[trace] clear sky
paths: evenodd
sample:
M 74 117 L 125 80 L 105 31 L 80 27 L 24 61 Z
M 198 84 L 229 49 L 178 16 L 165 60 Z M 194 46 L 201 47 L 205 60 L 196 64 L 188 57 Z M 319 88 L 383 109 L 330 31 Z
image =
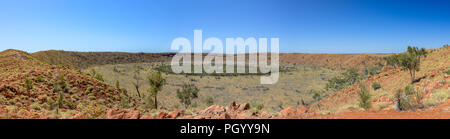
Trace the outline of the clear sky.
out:
M 409 0 L 301 0 L 0 0 L 0 50 L 9 49 L 18 49 L 30 52 L 52 49 L 74 51 L 115 51 L 138 52 L 170 52 L 170 45 L 172 40 L 177 37 L 186 37 L 192 41 L 194 28 L 203 30 L 203 37 L 217 37 L 223 40 L 228 37 L 278 37 L 280 41 L 280 52 L 321 53 L 388 53 L 404 51 L 408 45 L 430 48 L 438 48 L 445 44 L 450 44 L 450 1 L 425 0 L 421 1 Z

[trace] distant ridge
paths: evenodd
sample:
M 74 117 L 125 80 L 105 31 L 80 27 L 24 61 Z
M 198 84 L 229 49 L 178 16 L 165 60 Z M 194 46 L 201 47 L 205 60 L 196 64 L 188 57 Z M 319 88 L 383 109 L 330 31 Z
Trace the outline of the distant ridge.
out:
M 37 59 L 50 64 L 63 65 L 72 68 L 77 68 L 84 69 L 93 66 L 111 64 L 140 63 L 161 62 L 170 62 L 175 53 L 137 53 L 115 52 L 78 52 L 54 50 L 47 51 L 42 51 L 30 54 Z M 390 54 L 319 54 L 297 53 L 280 53 L 280 62 L 290 64 L 300 64 L 333 68 L 336 69 L 346 69 L 350 67 L 354 67 L 359 69 L 363 69 L 366 66 L 375 64 L 382 61 L 382 57 L 389 55 Z

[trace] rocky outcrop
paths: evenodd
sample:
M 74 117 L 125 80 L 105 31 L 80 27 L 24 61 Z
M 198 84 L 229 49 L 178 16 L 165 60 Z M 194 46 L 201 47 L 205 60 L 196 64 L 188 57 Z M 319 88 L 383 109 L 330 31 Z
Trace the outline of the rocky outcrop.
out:
M 140 117 L 140 112 L 138 110 L 124 109 L 110 109 L 108 110 L 107 110 L 105 115 L 105 119 L 139 119 Z

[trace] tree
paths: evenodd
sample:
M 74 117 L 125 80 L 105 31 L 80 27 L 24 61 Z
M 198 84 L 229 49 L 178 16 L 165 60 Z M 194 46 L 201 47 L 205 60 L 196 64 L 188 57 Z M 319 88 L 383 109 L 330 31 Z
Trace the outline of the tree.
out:
M 411 83 L 413 83 L 415 79 L 415 75 L 416 71 L 419 71 L 420 61 L 422 56 L 425 56 L 426 58 L 427 53 L 425 49 L 423 48 L 419 49 L 418 47 L 414 47 L 408 46 L 407 52 L 400 55 L 399 63 L 398 63 L 400 67 L 402 67 L 403 70 L 408 70 L 410 74 L 411 79 Z
M 185 109 L 187 109 L 191 103 L 191 100 L 198 97 L 198 95 L 199 89 L 195 86 L 191 84 L 184 84 L 181 91 L 179 90 L 177 90 L 177 96 L 180 100 L 180 102 L 184 105 Z
M 150 86 L 149 93 L 150 91 L 151 97 L 152 95 L 154 99 L 154 106 L 156 109 L 158 108 L 157 103 L 158 103 L 157 99 L 157 95 L 159 91 L 161 91 L 164 84 L 165 84 L 165 80 L 162 76 L 160 71 L 154 71 L 152 74 L 147 77 L 148 81 L 148 82 Z
M 140 76 L 140 68 L 139 66 L 135 66 L 134 69 L 134 74 L 133 76 L 134 82 L 132 82 L 132 83 L 135 88 L 139 98 L 141 98 L 141 95 L 139 89 L 142 83 L 141 80 L 142 80 Z

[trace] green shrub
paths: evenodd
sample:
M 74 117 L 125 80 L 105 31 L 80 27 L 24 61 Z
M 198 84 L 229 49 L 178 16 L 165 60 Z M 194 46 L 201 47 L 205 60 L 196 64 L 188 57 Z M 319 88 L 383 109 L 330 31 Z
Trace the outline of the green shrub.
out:
M 381 88 L 381 85 L 377 82 L 373 82 L 372 84 L 372 88 L 375 90 L 377 90 Z
M 95 79 L 100 80 L 98 81 L 104 82 L 103 76 L 102 75 L 97 73 L 95 76 Z
M 32 109 L 37 110 L 41 110 L 41 107 L 39 103 L 37 102 L 36 102 L 30 105 L 31 110 Z
M 115 85 L 116 89 L 120 89 L 120 84 L 119 80 L 116 80 Z
M 423 95 L 421 91 L 416 91 L 414 87 L 411 85 L 407 85 L 403 90 L 401 89 L 397 90 L 397 92 L 395 95 L 395 99 L 397 103 L 397 109 L 402 111 L 414 109 L 418 108 L 423 107 L 423 106 L 421 102 L 423 98 Z
M 214 100 L 211 96 L 207 96 L 205 100 L 205 104 L 208 106 L 210 106 L 214 104 Z
M 408 110 L 411 108 L 409 97 L 404 93 L 403 93 L 401 89 L 399 89 L 396 94 L 395 97 L 397 104 L 397 109 L 401 111 Z
M 191 104 L 191 100 L 198 97 L 198 95 L 199 89 L 195 86 L 191 84 L 184 84 L 181 91 L 179 90 L 177 90 L 177 96 L 180 100 L 180 101 L 184 106 L 186 110 Z
M 416 93 L 416 92 L 413 86 L 411 85 L 407 85 L 405 88 L 405 95 L 411 95 Z
M 253 104 L 252 107 L 259 111 L 263 109 L 264 107 L 264 105 L 262 104 Z
M 69 93 L 74 94 L 78 92 L 78 88 L 76 87 L 74 87 L 70 89 Z
M 33 89 L 33 81 L 31 79 L 27 78 L 26 78 L 24 82 L 24 86 L 29 92 L 29 90 Z
M 39 74 L 36 78 L 36 81 L 39 82 L 44 82 L 46 80 L 40 75 Z
M 369 91 L 365 86 L 361 86 L 361 89 L 359 93 L 358 91 L 359 99 L 359 106 L 362 108 L 366 109 L 366 110 L 370 108 L 371 108 L 371 96 Z
M 332 78 L 328 80 L 328 82 L 326 85 L 325 89 L 331 89 L 335 91 L 336 91 L 340 90 L 361 80 L 361 76 L 360 73 L 358 73 L 357 69 L 353 68 L 350 69 L 338 76 Z
M 450 69 L 449 69 L 444 72 L 448 75 L 450 75 Z
M 319 101 L 320 99 L 320 94 L 318 93 L 314 93 L 313 97 L 314 101 Z
M 8 103 L 8 101 L 6 97 L 2 95 L 0 95 L 0 104 L 3 104 L 4 105 Z
M 88 86 L 85 92 L 86 95 L 88 95 L 92 93 L 93 89 L 93 87 L 92 86 Z
M 63 108 L 64 106 L 65 99 L 63 93 L 59 92 L 61 93 L 58 93 L 57 102 L 58 108 Z
M 53 110 L 57 105 L 56 105 L 54 100 L 50 97 L 47 97 L 47 103 L 49 107 L 49 110 Z

